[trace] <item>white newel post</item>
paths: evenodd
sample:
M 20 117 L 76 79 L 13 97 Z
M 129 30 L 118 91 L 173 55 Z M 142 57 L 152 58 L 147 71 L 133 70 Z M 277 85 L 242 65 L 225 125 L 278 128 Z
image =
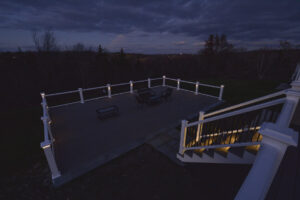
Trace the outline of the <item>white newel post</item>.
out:
M 151 80 L 152 79 L 148 78 L 148 88 L 151 88 Z
M 130 86 L 130 93 L 133 93 L 133 81 L 131 81 L 129 82 Z
M 59 170 L 58 170 L 57 166 L 53 153 L 51 149 L 51 142 L 46 140 L 45 141 L 41 143 L 41 148 L 43 148 L 44 152 L 45 155 L 48 162 L 49 167 L 52 175 L 52 179 L 58 178 L 61 175 Z
M 291 84 L 292 88 L 286 91 L 286 101 L 278 118 L 276 123 L 265 123 L 260 127 L 259 133 L 263 135 L 261 146 L 254 163 L 247 177 L 239 191 L 235 199 L 240 200 L 249 200 L 256 199 L 263 200 L 267 194 L 267 193 L 280 164 L 287 148 L 290 145 L 294 146 L 298 146 L 298 133 L 289 127 L 292 118 L 300 97 L 300 81 L 296 80 Z
M 199 89 L 199 82 L 196 82 L 195 89 L 195 94 L 198 95 Z
M 84 101 L 83 92 L 82 88 L 78 88 L 79 93 L 80 97 L 80 101 L 83 105 Z
M 188 122 L 186 120 L 182 120 L 181 123 L 181 131 L 180 142 L 179 153 L 183 155 L 184 153 L 185 146 L 186 140 L 186 131 L 187 127 L 186 126 Z
M 198 142 L 200 137 L 202 133 L 202 131 L 203 123 L 199 123 L 198 126 L 197 130 L 196 141 Z M 198 118 L 199 121 L 204 120 L 204 116 L 205 112 L 201 111 L 199 113 L 199 120 Z
M 217 99 L 222 100 L 223 93 L 224 87 L 224 85 L 221 85 L 220 88 L 219 94 L 219 98 Z
M 42 101 L 43 112 L 43 116 L 41 118 L 42 122 L 43 120 L 44 132 L 44 142 L 43 142 L 40 144 L 43 149 L 52 175 L 52 179 L 54 179 L 60 176 L 61 175 L 60 172 L 57 167 L 54 156 L 51 146 L 52 142 L 50 142 L 54 140 L 55 139 L 51 136 L 49 139 L 49 134 L 52 134 L 50 129 L 48 129 L 50 121 L 48 112 L 47 110 L 48 108 L 45 96 L 45 93 L 41 93 Z
M 166 76 L 163 76 L 163 81 L 162 86 L 166 86 L 165 82 L 166 78 Z
M 108 98 L 111 98 L 111 88 L 110 84 L 107 84 Z
M 177 79 L 177 90 L 180 90 L 180 79 Z

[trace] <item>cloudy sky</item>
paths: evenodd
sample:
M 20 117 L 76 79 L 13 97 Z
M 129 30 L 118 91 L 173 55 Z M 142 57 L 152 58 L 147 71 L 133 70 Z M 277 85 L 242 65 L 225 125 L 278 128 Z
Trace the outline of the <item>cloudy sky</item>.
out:
M 96 47 L 99 43 L 110 51 L 117 51 L 122 47 L 126 52 L 147 53 L 196 53 L 203 45 L 203 41 L 211 34 L 220 34 L 225 33 L 230 41 L 238 47 L 244 47 L 248 49 L 278 46 L 280 40 L 287 40 L 295 44 L 300 44 L 300 0 L 179 0 L 51 0 L 0 0 L 0 51 L 16 51 L 18 46 L 27 49 L 33 48 L 32 35 L 33 30 L 43 31 L 50 28 L 54 31 L 58 42 L 61 48 L 80 42 L 86 45 Z

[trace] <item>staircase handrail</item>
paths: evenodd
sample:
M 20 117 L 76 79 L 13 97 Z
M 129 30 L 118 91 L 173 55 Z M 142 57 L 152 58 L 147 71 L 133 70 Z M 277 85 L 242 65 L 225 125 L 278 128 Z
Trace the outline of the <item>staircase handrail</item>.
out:
M 232 110 L 252 104 L 269 99 L 285 94 L 286 90 L 281 90 L 281 91 L 270 94 L 254 99 L 238 104 L 224 108 L 219 110 L 204 114 L 204 117 L 208 117 L 225 112 Z
M 199 120 L 195 122 L 189 123 L 185 126 L 188 127 L 189 127 L 213 121 L 228 117 L 229 117 L 240 114 L 256 110 L 268 107 L 282 103 L 284 103 L 286 99 L 284 96 L 283 98 L 277 99 L 267 102 L 256 105 L 249 107 L 241 109 L 227 113 L 215 116 L 215 117 L 208 118 L 203 120 Z

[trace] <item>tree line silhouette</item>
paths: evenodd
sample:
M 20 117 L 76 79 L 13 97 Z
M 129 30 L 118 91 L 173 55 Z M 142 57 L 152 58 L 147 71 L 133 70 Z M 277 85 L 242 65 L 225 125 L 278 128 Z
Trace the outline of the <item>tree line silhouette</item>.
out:
M 288 81 L 292 74 L 300 57 L 300 50 L 291 48 L 288 43 L 282 42 L 280 49 L 261 49 L 253 51 L 244 51 L 236 50 L 233 45 L 228 42 L 225 35 L 210 35 L 206 41 L 204 49 L 197 54 L 184 54 L 180 55 L 176 54 L 156 55 L 130 54 L 121 49 L 118 53 L 109 53 L 100 44 L 96 52 L 86 48 L 80 43 L 74 45 L 72 49 L 67 51 L 58 51 L 55 36 L 51 33 L 42 35 L 34 34 L 33 38 L 37 51 L 20 52 L 6 52 L 0 53 L 1 77 L 2 86 L 5 86 L 2 92 L 3 95 L 1 99 L 4 109 L 18 108 L 24 106 L 32 106 L 40 104 L 40 98 L 39 93 L 43 91 L 47 93 L 92 87 L 113 83 L 126 82 L 130 80 L 136 80 L 145 79 L 149 77 L 160 77 L 164 75 L 171 77 L 191 80 L 218 79 L 244 79 L 257 80 L 262 79 L 273 80 Z

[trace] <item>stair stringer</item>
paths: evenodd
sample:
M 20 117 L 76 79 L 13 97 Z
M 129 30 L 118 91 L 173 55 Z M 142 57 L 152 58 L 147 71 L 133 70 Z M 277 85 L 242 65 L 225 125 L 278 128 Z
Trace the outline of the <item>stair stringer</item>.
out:
M 213 157 L 211 157 L 208 155 L 204 153 L 203 153 L 201 157 L 195 153 L 191 154 L 193 155 L 191 156 L 185 153 L 182 157 L 182 155 L 178 153 L 177 156 L 177 158 L 183 162 L 192 163 L 206 163 L 233 164 L 252 164 L 254 161 L 256 156 L 246 151 L 245 150 L 243 157 L 240 157 L 229 152 L 228 151 L 227 157 L 225 157 L 216 153 L 215 153 Z

